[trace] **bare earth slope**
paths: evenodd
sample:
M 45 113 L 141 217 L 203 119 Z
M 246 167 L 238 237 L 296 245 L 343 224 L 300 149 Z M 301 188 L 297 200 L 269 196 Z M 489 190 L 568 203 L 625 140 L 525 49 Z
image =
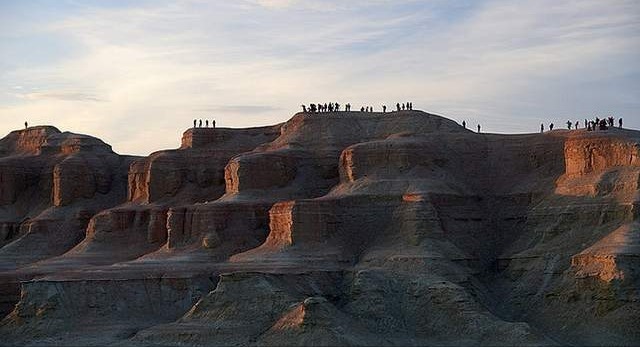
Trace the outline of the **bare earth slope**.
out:
M 320 114 L 297 114 L 285 124 L 249 129 L 191 129 L 184 133 L 180 149 L 157 152 L 145 158 L 119 156 L 100 140 L 43 126 L 13 132 L 0 141 L 0 305 L 2 344 L 17 345 L 515 345 L 637 345 L 640 341 L 640 132 L 621 129 L 594 132 L 559 130 L 542 134 L 504 135 L 472 133 L 446 118 L 418 111 L 385 113 L 340 112 Z

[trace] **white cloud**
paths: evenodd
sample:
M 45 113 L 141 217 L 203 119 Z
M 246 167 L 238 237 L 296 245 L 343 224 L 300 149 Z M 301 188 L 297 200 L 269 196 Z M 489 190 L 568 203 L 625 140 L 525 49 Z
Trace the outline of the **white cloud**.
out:
M 11 82 L 4 95 L 23 97 L 3 104 L 0 97 L 0 118 L 52 123 L 60 128 L 100 136 L 119 152 L 145 154 L 158 149 L 176 147 L 182 130 L 189 127 L 192 119 L 210 111 L 221 126 L 253 126 L 279 123 L 292 115 L 302 103 L 330 101 L 377 106 L 408 100 L 430 112 L 443 112 L 455 118 L 482 122 L 487 130 L 516 131 L 536 130 L 538 122 L 585 112 L 614 112 L 631 117 L 630 110 L 638 109 L 639 67 L 635 60 L 640 53 L 637 5 L 629 1 L 523 2 L 492 1 L 469 6 L 447 2 L 391 1 L 359 2 L 299 1 L 227 2 L 175 2 L 160 5 L 154 2 L 132 8 L 89 8 L 60 22 L 42 24 L 50 31 L 75 41 L 83 48 L 62 62 L 4 72 L 4 79 Z M 2 121 L 0 129 L 6 132 L 17 126 Z M 24 85 L 21 91 L 9 86 Z

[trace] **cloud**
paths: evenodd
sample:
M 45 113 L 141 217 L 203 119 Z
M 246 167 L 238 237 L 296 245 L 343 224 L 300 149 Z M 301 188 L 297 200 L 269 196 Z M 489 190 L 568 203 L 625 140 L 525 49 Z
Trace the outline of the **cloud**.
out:
M 106 100 L 101 99 L 94 95 L 80 92 L 66 91 L 44 91 L 40 92 L 34 92 L 19 94 L 19 97 L 21 97 L 32 100 L 47 99 L 52 99 L 68 101 L 84 101 L 101 102 Z
M 223 113 L 236 114 L 259 113 L 263 113 L 282 110 L 282 107 L 277 107 L 265 105 L 216 105 L 212 106 L 199 108 L 194 109 L 194 112 L 204 112 Z
M 213 113 L 220 124 L 236 127 L 276 124 L 289 118 L 301 104 L 334 101 L 362 105 L 394 104 L 399 101 L 412 101 L 416 107 L 472 122 L 482 122 L 486 131 L 536 131 L 540 122 L 587 113 L 610 112 L 623 115 L 634 126 L 632 118 L 640 105 L 636 96 L 640 93 L 640 68 L 636 60 L 640 53 L 640 24 L 637 20 L 637 6 L 634 1 L 529 2 L 494 1 L 316 1 L 208 2 L 204 1 L 146 2 L 107 8 L 83 5 L 59 19 L 39 22 L 38 33 L 49 32 L 74 43 L 75 49 L 54 62 L 0 71 L 0 119 L 20 119 L 29 114 L 30 123 L 46 122 L 99 136 L 120 152 L 141 154 L 174 146 L 182 131 L 201 113 Z M 0 122 L 1 131 L 11 131 L 10 122 Z

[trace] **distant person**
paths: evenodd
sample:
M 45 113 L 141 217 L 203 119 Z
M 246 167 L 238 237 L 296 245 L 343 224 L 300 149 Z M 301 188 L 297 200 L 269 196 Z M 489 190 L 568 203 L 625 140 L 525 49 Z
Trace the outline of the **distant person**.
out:
M 365 110 L 364 106 L 362 107 L 361 107 L 360 111 L 363 112 L 365 112 Z
M 622 128 L 623 123 L 623 119 L 621 118 L 620 117 L 618 121 L 619 127 L 620 128 Z M 25 123 L 26 125 L 26 122 Z
M 340 104 L 336 102 L 335 105 L 335 110 L 336 112 L 340 111 Z
M 29 128 L 28 127 L 28 123 L 26 120 L 24 124 L 25 125 L 25 129 Z
M 567 127 L 570 131 L 572 127 L 572 123 L 571 121 L 567 121 Z
M 369 106 L 369 108 L 370 112 L 374 112 L 373 107 L 374 106 Z
M 574 125 L 574 128 L 577 129 L 579 128 L 579 121 L 576 121 Z
M 202 121 L 200 118 L 198 125 L 199 124 L 198 128 L 199 127 L 202 127 Z
M 543 133 L 544 131 L 544 125 L 545 124 L 541 123 L 540 128 L 540 133 Z
M 212 126 L 215 130 L 216 126 L 216 121 L 214 120 L 212 120 Z
M 396 104 L 397 110 L 398 111 L 402 110 L 401 109 L 400 104 L 398 103 Z
M 403 112 L 405 109 L 405 105 L 403 102 L 402 107 Z
M 209 120 L 205 120 L 205 127 L 208 128 L 209 126 Z
M 196 128 L 197 122 L 197 121 L 195 118 L 193 121 L 193 128 Z
M 383 113 L 386 113 L 386 107 L 387 109 L 386 105 L 382 105 Z
M 477 126 L 477 132 L 480 133 L 481 131 L 481 126 L 479 123 Z
M 308 113 L 307 112 L 306 104 L 305 106 L 304 104 L 300 106 L 302 107 L 304 113 Z
M 463 128 L 467 129 L 466 128 L 466 121 L 463 120 L 462 124 Z
M 411 101 L 410 106 L 410 110 L 413 110 L 413 104 Z
M 550 131 L 552 131 L 554 126 L 553 122 L 552 124 L 551 122 L 549 126 Z
M 583 123 L 586 128 L 588 124 L 588 123 L 587 119 L 584 119 L 584 123 Z

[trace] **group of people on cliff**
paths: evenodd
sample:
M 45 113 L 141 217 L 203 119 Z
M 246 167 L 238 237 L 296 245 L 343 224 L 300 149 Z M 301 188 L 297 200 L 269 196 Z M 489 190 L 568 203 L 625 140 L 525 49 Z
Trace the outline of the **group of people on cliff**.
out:
M 193 128 L 202 128 L 203 126 L 203 121 L 202 119 L 198 120 L 194 119 L 193 122 Z M 216 121 L 214 120 L 212 120 L 211 125 L 212 123 L 212 128 L 215 128 L 216 126 Z M 205 120 L 205 127 L 208 128 L 209 126 L 209 120 Z
M 303 113 L 316 113 L 337 112 L 341 111 L 339 103 L 335 102 L 336 103 L 331 102 L 329 103 L 320 103 L 316 104 L 312 103 L 308 105 L 301 105 Z M 404 103 L 396 103 L 396 111 L 413 110 L 413 106 L 412 102 L 408 102 Z M 360 108 L 360 112 L 374 112 L 374 106 L 363 106 Z M 347 103 L 344 107 L 344 111 L 349 112 L 351 111 L 351 104 Z M 387 112 L 387 106 L 382 104 L 382 112 L 385 113 Z
M 587 131 L 606 130 L 610 127 L 614 127 L 616 121 L 615 117 L 611 116 L 601 119 L 597 116 L 592 120 L 584 119 L 583 125 L 585 125 Z M 579 129 L 580 125 L 580 121 L 573 122 L 569 120 L 566 123 L 568 129 Z M 622 129 L 623 122 L 623 118 L 618 118 L 618 127 Z M 545 131 L 544 124 L 540 124 L 540 133 Z M 550 122 L 549 127 L 550 132 L 554 128 L 554 124 Z

